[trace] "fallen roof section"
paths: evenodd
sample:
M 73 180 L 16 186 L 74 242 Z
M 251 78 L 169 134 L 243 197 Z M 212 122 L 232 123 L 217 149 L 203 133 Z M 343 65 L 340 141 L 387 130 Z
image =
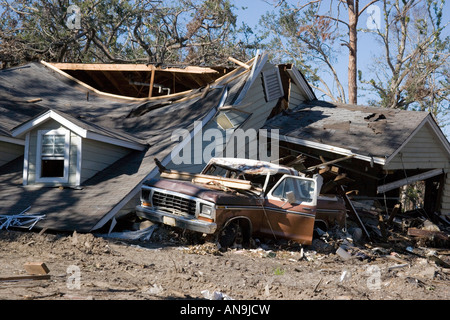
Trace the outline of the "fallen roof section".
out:
M 20 137 L 40 122 L 54 119 L 73 129 L 83 137 L 109 138 L 135 144 L 136 149 L 87 180 L 79 187 L 51 187 L 39 185 L 22 186 L 24 156 L 0 167 L 0 214 L 16 215 L 29 207 L 29 214 L 46 216 L 36 224 L 36 228 L 47 228 L 52 230 L 88 232 L 102 227 L 109 221 L 131 200 L 137 195 L 143 182 L 157 174 L 153 158 L 163 159 L 163 164 L 167 164 L 171 159 L 171 151 L 179 145 L 178 141 L 172 141 L 171 136 L 176 129 L 187 129 L 194 132 L 194 123 L 200 121 L 204 125 L 217 113 L 217 109 L 228 99 L 232 101 L 240 91 L 239 87 L 245 83 L 247 72 L 240 66 L 230 79 L 227 75 L 218 79 L 209 86 L 174 95 L 144 99 L 128 99 L 123 97 L 104 94 L 43 63 L 31 63 L 24 66 L 0 71 L 0 92 L 6 92 L 13 103 L 3 105 L 9 116 L 0 115 L 0 127 L 10 139 L 12 130 L 16 137 Z M 40 103 L 32 103 L 21 111 L 15 108 L 16 100 L 23 104 L 28 100 Z
M 331 103 L 323 101 L 316 100 L 304 103 L 293 109 L 272 118 L 265 124 L 264 129 L 279 129 L 280 140 L 348 156 L 352 155 L 359 159 L 384 165 L 387 158 L 396 152 L 429 114 L 425 112 L 385 109 L 374 107 Z

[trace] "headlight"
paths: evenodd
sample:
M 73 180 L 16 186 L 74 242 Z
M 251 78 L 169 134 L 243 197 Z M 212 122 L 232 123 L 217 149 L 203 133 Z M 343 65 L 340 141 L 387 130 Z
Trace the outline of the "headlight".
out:
M 150 196 L 151 198 L 151 194 L 150 190 L 144 189 L 141 192 L 141 204 L 144 206 L 150 207 L 152 206 Z
M 213 212 L 213 210 L 212 206 L 205 204 L 202 203 L 200 209 L 200 214 L 211 217 Z

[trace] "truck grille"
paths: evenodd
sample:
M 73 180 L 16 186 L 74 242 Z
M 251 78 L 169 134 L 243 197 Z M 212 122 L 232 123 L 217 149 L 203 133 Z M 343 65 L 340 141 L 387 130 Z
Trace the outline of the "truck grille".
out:
M 152 201 L 154 206 L 157 207 L 168 209 L 172 211 L 173 210 L 177 211 L 191 215 L 195 215 L 196 209 L 196 201 L 180 197 L 175 195 L 163 193 L 162 192 L 154 191 Z

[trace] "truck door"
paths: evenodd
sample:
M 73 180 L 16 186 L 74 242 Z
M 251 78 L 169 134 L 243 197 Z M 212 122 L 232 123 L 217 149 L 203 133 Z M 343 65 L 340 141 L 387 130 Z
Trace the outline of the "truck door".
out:
M 266 234 L 281 238 L 291 239 L 304 244 L 310 244 L 312 240 L 318 196 L 322 183 L 322 178 L 319 174 L 312 178 L 307 178 L 298 176 L 284 175 L 272 189 L 268 193 L 265 200 L 264 209 L 265 209 L 261 231 Z

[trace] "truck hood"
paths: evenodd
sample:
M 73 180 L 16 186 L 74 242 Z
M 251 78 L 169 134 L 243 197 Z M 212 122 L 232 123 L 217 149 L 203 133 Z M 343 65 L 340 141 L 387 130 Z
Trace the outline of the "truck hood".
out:
M 237 192 L 231 191 L 224 191 L 213 189 L 201 184 L 195 184 L 185 181 L 166 179 L 153 179 L 145 182 L 144 185 L 155 187 L 161 189 L 179 193 L 209 201 L 219 205 L 259 205 L 262 203 L 258 200 L 260 197 L 250 192 L 241 191 Z

